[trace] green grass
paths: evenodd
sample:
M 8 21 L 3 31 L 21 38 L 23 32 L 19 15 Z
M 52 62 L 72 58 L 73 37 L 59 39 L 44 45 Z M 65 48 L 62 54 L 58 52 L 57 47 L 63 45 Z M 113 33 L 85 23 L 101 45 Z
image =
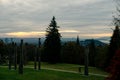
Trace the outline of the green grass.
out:
M 84 71 L 84 66 L 83 65 L 69 64 L 62 63 L 54 64 L 50 64 L 43 62 L 41 66 L 43 67 L 41 68 L 47 68 L 58 69 L 65 70 L 78 72 L 79 71 L 78 68 L 81 67 L 81 72 L 83 75 Z M 104 75 L 108 75 L 108 73 L 97 68 L 93 67 L 89 67 L 89 73 L 98 74 Z M 34 63 L 32 62 L 27 63 L 29 64 L 29 66 L 33 67 Z
M 85 76 L 78 73 L 73 73 L 65 72 L 55 71 L 43 69 L 39 71 L 35 70 L 31 68 L 24 68 L 24 74 L 22 75 L 18 74 L 18 70 L 8 70 L 8 68 L 6 67 L 0 67 L 0 80 L 103 80 L 106 78 L 99 76 L 95 76 L 89 75 L 91 76 Z

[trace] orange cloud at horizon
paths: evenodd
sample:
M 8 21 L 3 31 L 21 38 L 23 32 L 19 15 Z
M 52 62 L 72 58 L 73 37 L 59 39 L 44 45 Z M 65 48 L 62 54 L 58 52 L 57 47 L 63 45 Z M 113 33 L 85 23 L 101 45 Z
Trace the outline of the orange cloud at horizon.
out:
M 113 35 L 110 33 L 100 33 L 98 34 L 89 34 L 79 35 L 82 36 L 94 38 L 105 37 L 109 37 Z
M 45 32 L 13 32 L 9 33 L 6 33 L 6 35 L 14 37 L 36 37 L 40 36 L 45 35 Z
M 6 33 L 7 36 L 18 37 L 34 37 L 43 36 L 47 33 L 43 31 L 41 32 L 33 31 L 31 32 L 16 32 Z M 74 30 L 62 30 L 58 32 L 62 33 L 78 33 L 80 31 Z
M 64 37 L 74 37 L 72 36 L 77 37 L 75 36 L 79 35 L 79 37 L 88 38 L 94 38 L 105 37 L 109 37 L 113 35 L 110 33 L 95 33 L 91 34 L 93 33 L 87 34 L 80 34 L 80 32 L 75 30 L 61 30 L 60 32 L 63 38 Z M 45 36 L 46 32 L 42 31 L 44 32 L 31 31 L 33 32 L 16 32 L 6 33 L 7 36 L 16 37 L 26 38 L 35 37 L 41 37 Z

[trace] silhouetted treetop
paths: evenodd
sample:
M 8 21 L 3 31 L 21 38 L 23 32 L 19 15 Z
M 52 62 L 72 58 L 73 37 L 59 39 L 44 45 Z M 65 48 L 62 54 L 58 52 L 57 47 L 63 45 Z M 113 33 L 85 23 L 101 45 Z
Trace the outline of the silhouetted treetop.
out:
M 60 59 L 60 55 L 61 43 L 60 36 L 61 38 L 59 31 L 58 30 L 57 21 L 56 23 L 55 18 L 53 15 L 53 17 L 50 24 L 47 29 L 46 32 L 47 32 L 46 37 L 44 44 L 44 52 L 46 53 L 44 53 L 46 57 L 46 60 L 51 63 L 57 63 Z

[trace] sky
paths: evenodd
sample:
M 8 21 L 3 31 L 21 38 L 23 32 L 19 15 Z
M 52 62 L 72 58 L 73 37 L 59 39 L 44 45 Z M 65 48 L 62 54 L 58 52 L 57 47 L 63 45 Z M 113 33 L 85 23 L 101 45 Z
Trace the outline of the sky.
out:
M 0 37 L 22 37 L 26 38 L 30 37 L 35 38 L 41 37 L 45 37 L 46 32 L 45 31 L 47 27 L 48 27 L 53 16 L 55 16 L 56 17 L 57 25 L 60 26 L 59 31 L 60 32 L 62 37 L 73 38 L 77 37 L 77 35 L 81 38 L 87 39 L 88 38 L 94 38 L 109 37 L 111 36 L 113 31 L 112 32 L 111 28 L 115 29 L 113 25 L 111 25 L 113 18 L 113 16 L 116 10 L 115 2 L 112 0 L 0 0 Z

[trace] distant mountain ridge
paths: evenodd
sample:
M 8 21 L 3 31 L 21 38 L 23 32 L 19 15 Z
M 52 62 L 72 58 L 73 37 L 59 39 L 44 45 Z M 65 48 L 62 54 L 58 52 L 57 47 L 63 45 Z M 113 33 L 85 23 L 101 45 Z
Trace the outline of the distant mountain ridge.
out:
M 2 40 L 6 43 L 11 43 L 13 41 L 19 44 L 21 39 L 22 38 L 1 38 L 1 40 Z M 28 43 L 37 45 L 38 43 L 38 38 L 23 38 L 24 42 L 24 43 Z M 80 40 L 80 45 L 85 46 L 86 46 L 91 43 L 91 42 L 93 39 L 87 39 L 83 40 Z M 61 38 L 61 41 L 63 45 L 65 42 L 72 41 L 76 41 L 76 38 Z M 95 40 L 94 38 L 95 46 L 103 46 L 107 44 L 96 39 Z M 45 39 L 46 38 L 41 38 L 41 43 L 43 44 Z
M 80 41 L 80 45 L 84 46 L 88 46 L 93 40 L 94 39 L 87 39 L 83 41 Z M 95 46 L 105 46 L 107 44 L 105 43 L 104 43 L 98 40 L 94 40 Z

